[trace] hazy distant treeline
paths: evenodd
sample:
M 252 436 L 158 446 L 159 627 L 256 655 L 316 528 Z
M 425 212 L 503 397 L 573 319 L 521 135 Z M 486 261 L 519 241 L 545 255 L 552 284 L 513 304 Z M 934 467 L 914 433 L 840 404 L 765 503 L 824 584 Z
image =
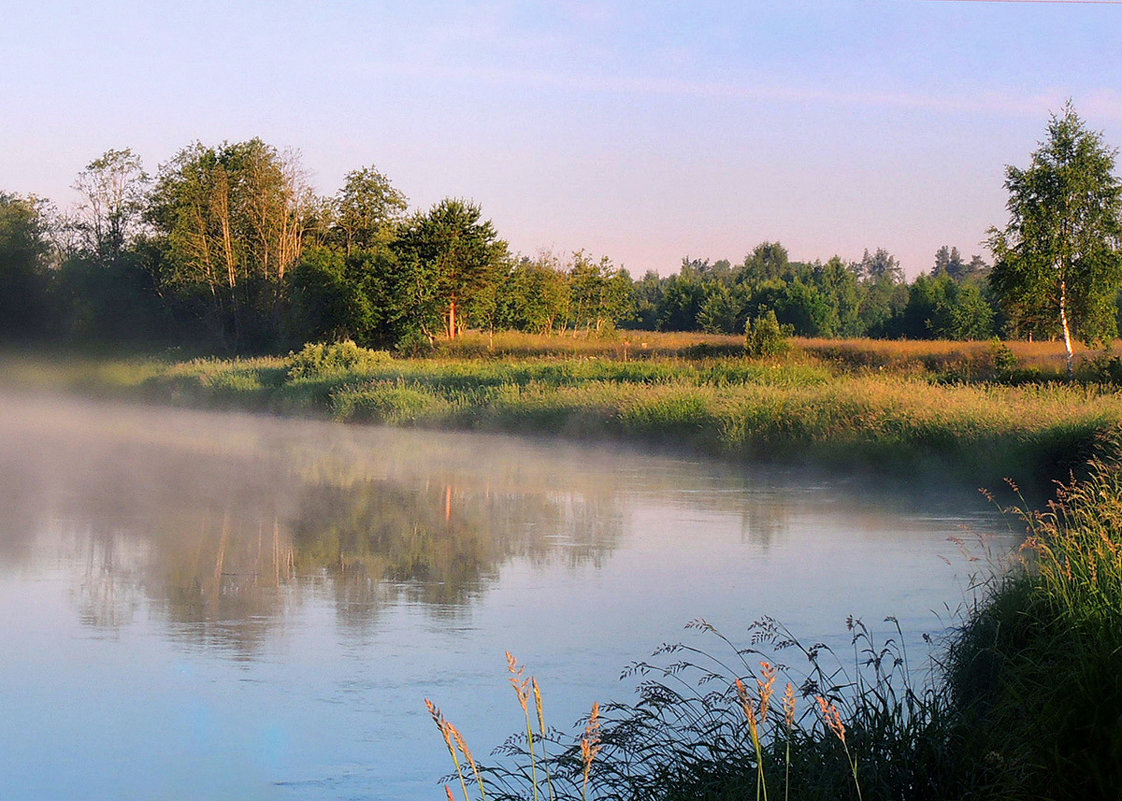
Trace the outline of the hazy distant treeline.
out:
M 908 285 L 895 257 L 880 248 L 858 262 L 792 263 L 780 243 L 761 243 L 740 263 L 684 259 L 678 273 L 665 278 L 652 271 L 636 280 L 606 257 L 513 254 L 477 204 L 449 198 L 426 210 L 410 211 L 406 197 L 372 166 L 350 172 L 338 193 L 324 198 L 311 191 L 297 155 L 256 140 L 186 147 L 150 177 L 131 150 L 112 150 L 90 163 L 74 182 L 82 200 L 75 208 L 61 211 L 44 199 L 0 193 L 0 334 L 4 339 L 157 346 L 177 345 L 228 352 L 284 350 L 311 341 L 350 338 L 363 345 L 413 347 L 472 328 L 547 332 L 604 331 L 616 327 L 743 333 L 746 321 L 770 311 L 795 334 L 820 337 L 851 336 L 978 339 L 995 335 L 1001 323 L 984 279 L 988 267 L 978 255 L 967 261 L 953 248 L 940 248 L 931 271 Z

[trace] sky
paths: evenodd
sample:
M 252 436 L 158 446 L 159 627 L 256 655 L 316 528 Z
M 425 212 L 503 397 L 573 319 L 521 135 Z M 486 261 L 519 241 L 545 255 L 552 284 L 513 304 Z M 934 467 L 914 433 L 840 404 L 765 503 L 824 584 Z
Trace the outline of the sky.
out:
M 186 145 L 261 138 L 280 149 L 296 148 L 317 192 L 334 195 L 350 170 L 374 165 L 421 210 L 448 196 L 474 200 L 515 252 L 605 255 L 637 277 L 649 270 L 672 274 L 686 257 L 739 262 L 761 241 L 780 241 L 796 260 L 859 259 L 865 249 L 887 248 L 912 276 L 929 269 L 941 244 L 987 257 L 986 230 L 1006 223 L 1004 165 L 1026 166 L 1054 113 L 1070 98 L 1080 116 L 1112 146 L 1122 146 L 1122 3 L 959 0 L 692 0 L 688 2 L 380 2 L 376 0 L 101 0 L 11 2 L 0 22 L 0 191 L 45 196 L 64 208 L 77 200 L 71 186 L 85 165 L 111 148 L 132 148 L 152 174 Z

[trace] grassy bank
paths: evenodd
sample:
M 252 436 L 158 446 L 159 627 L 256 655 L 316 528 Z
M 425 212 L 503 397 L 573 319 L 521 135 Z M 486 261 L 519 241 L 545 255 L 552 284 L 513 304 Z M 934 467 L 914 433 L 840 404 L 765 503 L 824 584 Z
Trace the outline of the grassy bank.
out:
M 463 772 L 462 797 L 520 801 L 539 798 L 698 801 L 757 799 L 946 801 L 951 798 L 1002 801 L 1115 799 L 1122 784 L 1122 471 L 1117 463 L 1097 463 L 1082 481 L 1066 486 L 1047 511 L 1021 515 L 1031 534 L 1016 564 L 984 585 L 978 603 L 962 613 L 961 624 L 930 663 L 906 652 L 899 632 L 878 643 L 860 621 L 850 621 L 852 653 L 837 654 L 820 644 L 803 645 L 774 621 L 764 619 L 749 626 L 747 643 L 734 643 L 701 620 L 690 625 L 707 636 L 702 645 L 663 645 L 650 660 L 633 664 L 624 673 L 639 680 L 636 701 L 598 706 L 573 735 L 562 735 L 546 724 L 539 687 L 512 661 L 510 675 L 525 717 L 525 728 L 480 765 L 457 729 L 434 708 L 434 717 Z
M 1054 364 L 1037 353 L 1035 367 L 1023 367 L 1026 357 L 1001 353 L 988 343 L 916 343 L 799 342 L 784 356 L 761 359 L 712 354 L 736 348 L 739 339 L 726 337 L 693 338 L 649 335 L 642 341 L 498 339 L 491 351 L 483 338 L 469 338 L 426 358 L 395 358 L 386 353 L 341 346 L 310 348 L 287 357 L 234 360 L 198 359 L 182 362 L 152 360 L 78 362 L 44 371 L 42 362 L 8 362 L 6 374 L 38 374 L 39 381 L 94 392 L 197 406 L 331 417 L 336 420 L 657 442 L 726 457 L 806 462 L 829 467 L 868 468 L 891 476 L 932 469 L 972 486 L 995 486 L 1007 475 L 1039 488 L 1112 448 L 1122 417 L 1122 398 L 1113 385 L 1096 380 L 1064 382 L 1051 369 L 1063 369 L 1057 350 Z M 1039 380 L 1000 381 L 1031 370 Z

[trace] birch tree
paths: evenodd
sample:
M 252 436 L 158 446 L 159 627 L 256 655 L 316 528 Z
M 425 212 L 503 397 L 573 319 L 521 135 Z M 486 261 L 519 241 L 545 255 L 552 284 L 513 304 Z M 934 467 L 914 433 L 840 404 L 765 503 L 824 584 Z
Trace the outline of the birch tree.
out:
M 78 176 L 73 186 L 83 197 L 76 210 L 75 228 L 81 236 L 82 248 L 104 262 L 119 257 L 139 231 L 145 202 L 149 178 L 143 169 L 140 158 L 129 149 L 112 149 L 88 164 Z
M 1113 337 L 1118 331 L 1112 307 L 1122 276 L 1119 248 L 1122 231 L 1122 188 L 1114 174 L 1116 151 L 1104 144 L 1101 134 L 1087 130 L 1069 102 L 1060 116 L 1052 115 L 1047 135 L 1025 170 L 1010 165 L 1006 168 L 1009 220 L 1003 229 L 991 228 L 989 243 L 996 259 L 989 281 L 1013 325 L 1024 333 L 1062 336 L 1065 345 L 1068 374 L 1072 373 L 1073 338 L 1088 343 Z
M 308 226 L 314 215 L 315 201 L 295 153 L 281 153 L 258 138 L 239 143 L 225 143 L 217 148 L 197 143 L 187 147 L 161 168 L 148 210 L 148 219 L 167 252 L 169 264 L 163 280 L 174 291 L 205 300 L 206 315 L 216 334 L 238 347 L 252 323 L 255 336 L 260 338 L 279 325 L 279 310 L 287 273 L 301 258 Z

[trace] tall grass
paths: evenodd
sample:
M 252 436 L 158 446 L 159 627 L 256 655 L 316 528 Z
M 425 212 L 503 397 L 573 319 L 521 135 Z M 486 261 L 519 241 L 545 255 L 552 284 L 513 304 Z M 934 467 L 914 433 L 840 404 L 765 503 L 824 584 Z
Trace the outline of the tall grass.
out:
M 772 620 L 764 619 L 749 627 L 749 646 L 739 647 L 703 620 L 689 625 L 708 638 L 712 647 L 680 644 L 662 646 L 650 660 L 631 664 L 624 675 L 637 681 L 635 703 L 598 705 L 577 734 L 568 736 L 541 727 L 510 738 L 474 777 L 477 795 L 498 801 L 617 799 L 728 801 L 746 799 L 851 799 L 893 798 L 942 799 L 960 797 L 971 790 L 954 769 L 953 731 L 944 693 L 910 673 L 899 631 L 878 645 L 862 623 L 850 620 L 852 655 L 844 658 L 820 643 L 804 646 Z M 556 756 L 542 756 L 547 740 Z
M 1018 511 L 1028 528 L 1023 567 L 994 581 L 989 598 L 971 616 L 951 651 L 948 666 L 949 687 L 964 720 L 964 739 L 986 767 L 1001 797 L 1067 799 L 1117 798 L 1122 786 L 1122 468 L 1116 463 L 1098 463 L 1087 478 L 1060 488 L 1058 498 L 1043 512 Z
M 652 357 L 639 360 L 596 356 L 512 358 L 455 358 L 399 359 L 344 343 L 331 346 L 312 345 L 290 356 L 220 361 L 85 363 L 41 371 L 40 379 L 54 386 L 73 386 L 84 392 L 132 396 L 183 404 L 332 417 L 337 420 L 652 441 L 722 456 L 809 462 L 828 466 L 863 467 L 906 476 L 927 468 L 972 486 L 997 484 L 1005 475 L 1018 475 L 1028 485 L 1045 488 L 1091 457 L 1110 453 L 1122 418 L 1122 396 L 1109 384 L 946 382 L 945 375 L 890 362 L 885 370 L 796 355 L 763 359 L 720 357 Z M 833 343 L 830 347 L 939 355 L 940 343 L 865 343 Z M 992 343 L 977 343 L 978 353 L 986 354 Z M 34 368 L 9 372 L 23 376 L 36 373 Z

